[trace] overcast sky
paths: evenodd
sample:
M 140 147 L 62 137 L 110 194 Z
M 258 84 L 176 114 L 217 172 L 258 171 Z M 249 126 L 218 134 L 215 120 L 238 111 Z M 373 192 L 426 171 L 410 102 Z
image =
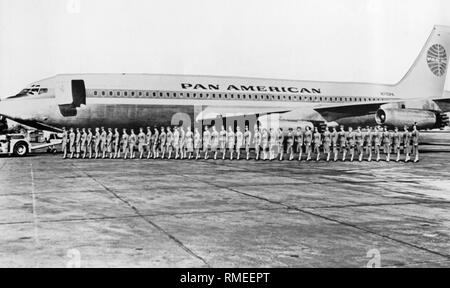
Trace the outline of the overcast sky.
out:
M 402 77 L 414 60 L 435 24 L 450 25 L 450 0 L 277 0 L 269 1 L 221 0 L 160 1 L 138 0 L 0 0 L 0 98 L 17 92 L 31 82 L 62 73 L 96 73 L 109 72 L 226 75 L 307 80 L 372 82 L 381 83 L 395 83 Z M 450 90 L 450 84 L 447 80 L 446 88 Z

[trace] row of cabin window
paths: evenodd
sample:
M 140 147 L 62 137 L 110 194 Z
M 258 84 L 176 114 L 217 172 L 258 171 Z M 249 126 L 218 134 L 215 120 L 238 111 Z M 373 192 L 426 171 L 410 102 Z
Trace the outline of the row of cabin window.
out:
M 353 101 L 365 102 L 370 101 L 381 101 L 380 98 L 345 97 L 327 96 L 315 96 L 269 95 L 243 94 L 234 94 L 194 93 L 161 92 L 137 91 L 94 91 L 93 96 L 122 96 L 141 97 L 145 97 L 174 98 L 184 97 L 186 93 L 186 98 L 205 99 L 227 99 L 258 100 L 269 100 L 302 101 L 302 99 L 305 101 L 326 101 L 332 102 Z

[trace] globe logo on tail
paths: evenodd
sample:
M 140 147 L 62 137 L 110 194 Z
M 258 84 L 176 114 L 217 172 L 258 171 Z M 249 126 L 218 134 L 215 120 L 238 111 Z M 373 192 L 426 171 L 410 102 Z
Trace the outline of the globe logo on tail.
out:
M 427 62 L 430 69 L 435 75 L 439 77 L 445 74 L 447 66 L 447 55 L 445 50 L 443 46 L 439 44 L 433 44 L 429 49 L 427 53 Z

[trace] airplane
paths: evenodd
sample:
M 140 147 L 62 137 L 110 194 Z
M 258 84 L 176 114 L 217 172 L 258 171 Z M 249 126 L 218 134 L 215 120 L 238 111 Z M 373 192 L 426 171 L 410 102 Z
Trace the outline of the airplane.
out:
M 32 83 L 16 95 L 0 100 L 0 115 L 25 125 L 44 130 L 60 131 L 61 127 L 106 127 L 129 128 L 176 125 L 191 126 L 215 126 L 245 125 L 252 127 L 257 123 L 262 126 L 275 125 L 286 128 L 308 125 L 323 127 L 336 125 L 357 126 L 362 125 L 411 126 L 414 122 L 419 129 L 444 127 L 450 122 L 445 112 L 450 112 L 450 95 L 444 92 L 450 46 L 450 26 L 434 26 L 420 53 L 404 77 L 397 84 L 386 84 L 277 80 L 272 79 L 214 76 L 141 74 L 62 74 Z M 432 102 L 431 107 L 419 108 L 407 108 L 405 102 L 420 100 Z

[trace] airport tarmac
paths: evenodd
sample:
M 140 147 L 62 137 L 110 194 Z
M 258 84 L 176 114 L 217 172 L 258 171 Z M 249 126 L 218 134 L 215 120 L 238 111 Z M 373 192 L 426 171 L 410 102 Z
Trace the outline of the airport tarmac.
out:
M 64 160 L 58 155 L 39 154 L 23 158 L 0 157 L 0 267 L 273 267 L 365 267 L 369 263 L 379 263 L 383 267 L 450 267 L 450 153 L 423 153 L 421 163 L 370 162 L 355 163 L 230 161 L 120 160 Z

